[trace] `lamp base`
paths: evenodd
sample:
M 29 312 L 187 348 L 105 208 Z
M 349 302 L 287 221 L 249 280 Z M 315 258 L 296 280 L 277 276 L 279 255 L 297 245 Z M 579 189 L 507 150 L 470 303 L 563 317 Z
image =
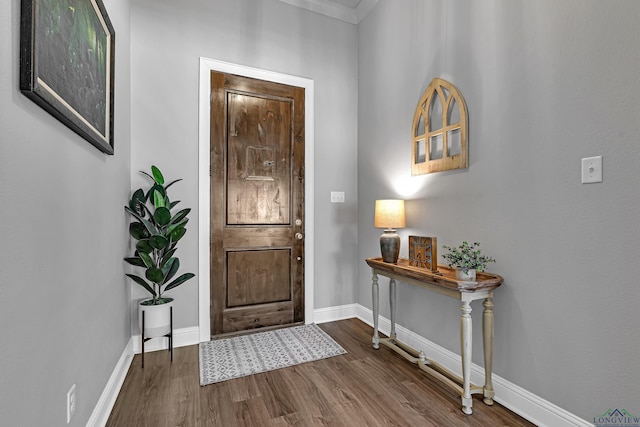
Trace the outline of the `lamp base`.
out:
M 380 246 L 381 250 L 382 258 L 384 262 L 396 264 L 398 260 L 400 247 L 400 238 L 394 229 L 385 229 L 383 234 L 380 237 Z

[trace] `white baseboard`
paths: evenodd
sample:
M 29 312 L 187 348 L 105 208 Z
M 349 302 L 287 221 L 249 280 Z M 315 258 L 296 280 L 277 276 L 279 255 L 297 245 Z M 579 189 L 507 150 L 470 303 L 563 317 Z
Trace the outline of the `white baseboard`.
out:
M 357 317 L 357 310 L 358 304 L 349 304 L 346 305 L 316 309 L 313 312 L 313 323 L 317 324 L 340 320 Z
M 133 359 L 133 339 L 131 337 L 117 363 L 115 368 L 106 385 L 86 425 L 88 427 L 101 427 L 105 426 L 123 384 L 129 368 Z
M 492 375 L 495 394 L 494 400 L 538 426 L 569 427 L 585 427 L 594 425 L 497 375 Z M 86 427 L 101 427 L 105 425 L 121 388 L 134 355 L 141 352 L 140 335 L 132 337 L 119 360 L 88 422 Z M 428 356 L 456 374 L 461 375 L 461 360 L 460 356 L 397 324 L 396 329 L 398 339 L 414 348 L 425 351 Z M 358 303 L 317 309 L 313 313 L 313 321 L 318 324 L 355 317 L 372 326 L 372 311 Z M 199 343 L 199 327 L 178 329 L 174 333 L 174 347 L 180 347 Z M 161 338 L 148 341 L 145 345 L 145 352 L 149 351 L 166 350 L 166 340 Z M 471 381 L 477 384 L 484 384 L 484 368 L 472 363 Z M 379 321 L 379 331 L 388 335 L 390 331 L 390 320 L 380 316 Z
M 493 373 L 492 377 L 495 394 L 494 400 L 538 426 L 569 427 L 594 425 L 540 397 Z M 396 333 L 399 340 L 418 350 L 422 350 L 431 358 L 458 375 L 462 375 L 461 357 L 400 325 L 396 325 Z M 373 327 L 373 314 L 371 310 L 357 303 L 356 317 Z M 472 363 L 471 383 L 484 384 L 484 368 Z M 391 325 L 390 320 L 379 316 L 379 330 L 385 334 L 389 335 Z

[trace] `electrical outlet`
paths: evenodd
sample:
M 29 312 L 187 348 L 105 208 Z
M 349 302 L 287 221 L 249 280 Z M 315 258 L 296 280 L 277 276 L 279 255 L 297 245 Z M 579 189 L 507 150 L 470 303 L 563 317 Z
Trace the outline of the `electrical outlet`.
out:
M 338 192 L 332 191 L 331 194 L 331 203 L 345 203 L 345 193 L 343 192 Z
M 67 423 L 70 423 L 71 419 L 75 412 L 76 406 L 76 385 L 74 384 L 70 389 L 67 394 Z

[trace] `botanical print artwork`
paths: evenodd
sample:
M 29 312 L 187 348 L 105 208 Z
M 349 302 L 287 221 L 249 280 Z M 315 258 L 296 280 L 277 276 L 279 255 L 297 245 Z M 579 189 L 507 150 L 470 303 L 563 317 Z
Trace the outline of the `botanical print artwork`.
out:
M 109 32 L 94 1 L 88 0 L 36 0 L 36 38 L 35 51 L 39 83 L 47 85 L 65 103 L 101 135 L 107 135 L 109 122 L 108 111 L 109 87 Z

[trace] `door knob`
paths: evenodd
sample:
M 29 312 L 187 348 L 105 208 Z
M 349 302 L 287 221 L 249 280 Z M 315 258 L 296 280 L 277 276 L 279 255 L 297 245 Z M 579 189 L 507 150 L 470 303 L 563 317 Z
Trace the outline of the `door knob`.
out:
M 296 239 L 301 240 L 302 240 L 303 236 L 301 233 L 296 233 L 295 235 Z

